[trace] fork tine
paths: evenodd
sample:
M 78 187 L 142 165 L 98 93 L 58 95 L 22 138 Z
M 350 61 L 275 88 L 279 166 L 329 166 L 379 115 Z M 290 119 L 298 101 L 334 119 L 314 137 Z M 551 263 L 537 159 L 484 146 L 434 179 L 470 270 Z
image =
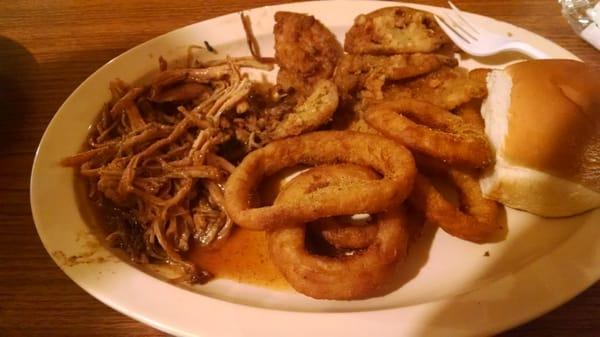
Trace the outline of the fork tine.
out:
M 447 16 L 453 25 L 455 27 L 473 40 L 478 40 L 478 39 L 464 28 L 462 27 L 464 26 L 458 23 L 449 15 L 447 15 Z
M 441 17 L 437 15 L 433 15 L 436 21 L 444 31 L 451 39 L 455 41 L 459 39 L 463 40 L 465 43 L 470 44 L 470 41 L 466 38 L 464 37 L 458 32 L 449 24 Z
M 458 18 L 476 34 L 479 34 L 479 31 L 472 25 L 461 15 L 463 13 L 450 1 L 448 1 L 448 3 L 451 8 Z

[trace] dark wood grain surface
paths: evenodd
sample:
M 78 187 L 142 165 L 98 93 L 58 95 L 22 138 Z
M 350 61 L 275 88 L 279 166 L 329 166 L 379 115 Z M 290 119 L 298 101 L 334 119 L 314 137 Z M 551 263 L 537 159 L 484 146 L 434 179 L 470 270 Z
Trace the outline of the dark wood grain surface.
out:
M 176 0 L 86 1 L 67 0 L 45 1 L 24 0 L 16 1 L 0 0 L 0 336 L 160 336 L 164 334 L 120 314 L 99 302 L 79 288 L 62 273 L 45 251 L 36 233 L 29 204 L 29 177 L 36 147 L 47 124 L 60 105 L 78 84 L 104 63 L 135 45 L 179 27 L 234 11 L 279 2 L 264 0 L 211 0 L 189 1 Z M 560 15 L 560 8 L 555 0 L 505 1 L 461 1 L 455 3 L 465 10 L 513 23 L 555 41 L 595 67 L 600 69 L 600 53 L 578 38 Z M 566 304 L 531 322 L 507 332 L 501 336 L 600 336 L 600 283 L 592 287 Z M 444 7 L 444 1 L 417 1 Z

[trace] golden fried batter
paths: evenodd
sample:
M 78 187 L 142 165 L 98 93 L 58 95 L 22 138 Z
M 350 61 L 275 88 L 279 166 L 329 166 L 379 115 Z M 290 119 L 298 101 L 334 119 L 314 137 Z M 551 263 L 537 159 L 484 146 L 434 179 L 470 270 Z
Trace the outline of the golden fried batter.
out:
M 380 54 L 387 55 L 401 53 L 432 52 L 444 45 L 450 43 L 449 39 L 437 24 L 432 14 L 407 7 L 389 7 L 380 9 L 365 15 L 359 15 L 355 20 L 354 24 L 346 35 L 344 47 L 345 51 L 352 54 Z
M 387 80 L 399 80 L 413 77 L 429 73 L 444 66 L 457 66 L 457 60 L 450 57 L 433 54 L 428 54 L 416 53 L 414 54 L 402 54 L 390 56 L 362 55 L 355 55 L 347 54 L 342 57 L 335 72 L 334 79 L 342 97 L 348 97 L 353 95 L 355 91 L 364 89 L 363 96 L 365 97 L 379 99 L 384 98 L 381 89 Z
M 379 132 L 367 123 L 361 118 L 361 114 L 362 104 L 354 102 L 347 103 L 343 107 L 337 110 L 333 117 L 333 120 L 331 124 L 332 129 L 339 130 L 355 131 L 358 132 L 376 134 L 380 134 Z
M 275 45 L 275 59 L 280 68 L 277 80 L 278 84 L 285 89 L 292 88 L 302 94 L 310 94 L 313 85 L 320 79 L 328 79 L 332 77 L 337 63 L 343 52 L 342 48 L 333 33 L 312 16 L 297 13 L 285 12 L 276 12 L 275 17 L 276 23 L 274 27 Z
M 391 101 L 386 101 L 369 107 L 361 114 L 364 120 L 384 135 L 406 146 L 413 151 L 423 153 L 443 161 L 449 165 L 482 168 L 490 164 L 493 160 L 493 155 L 486 135 L 476 126 L 465 123 L 463 118 L 429 103 L 411 99 L 398 99 Z
M 391 281 L 399 264 L 403 262 L 407 254 L 409 241 L 408 219 L 402 207 L 395 206 L 375 215 L 375 223 L 371 226 L 358 229 L 358 236 L 351 239 L 346 235 L 336 238 L 345 240 L 339 243 L 343 246 L 349 245 L 363 246 L 349 255 L 323 255 L 312 252 L 307 247 L 306 230 L 304 226 L 299 226 L 279 228 L 269 232 L 268 236 L 270 257 L 292 287 L 304 294 L 314 298 L 344 300 L 366 298 L 382 293 L 386 284 Z M 349 164 L 337 164 L 312 168 L 296 177 L 283 187 L 274 204 L 294 202 L 313 193 L 318 193 L 319 189 L 313 190 L 315 183 L 323 188 L 344 187 L 352 184 L 378 180 L 375 172 L 364 166 Z M 342 224 L 334 220 L 338 229 L 344 228 Z
M 409 201 L 414 207 L 424 213 L 425 217 L 429 222 L 438 226 L 451 235 L 466 240 L 479 243 L 489 242 L 503 228 L 498 222 L 500 208 L 498 203 L 482 196 L 477 176 L 472 173 L 464 172 L 454 169 L 450 169 L 447 174 L 453 184 L 457 187 L 459 194 L 459 203 L 460 207 L 456 207 L 444 198 L 425 175 L 418 174 Z
M 312 92 L 303 103 L 295 107 L 294 111 L 286 115 L 282 121 L 275 128 L 272 133 L 272 139 L 279 139 L 291 136 L 296 136 L 302 133 L 314 130 L 331 120 L 332 116 L 338 105 L 338 93 L 335 84 L 328 80 L 321 80 L 315 84 Z
M 478 127 L 483 133 L 484 127 L 484 120 L 481 114 L 482 99 L 476 98 L 460 106 L 456 109 L 455 113 L 460 117 L 467 123 Z
M 444 109 L 451 110 L 469 101 L 474 98 L 484 98 L 487 94 L 487 90 L 485 81 L 481 81 L 480 74 L 474 73 L 471 77 L 465 69 L 459 68 L 443 67 L 436 71 L 411 81 L 392 85 L 384 90 L 384 100 L 393 100 L 401 98 L 411 98 L 423 101 L 428 102 Z
M 478 68 L 470 70 L 468 75 L 471 80 L 477 81 L 481 83 L 481 85 L 486 86 L 487 84 L 487 77 L 491 71 L 491 69 L 485 68 Z

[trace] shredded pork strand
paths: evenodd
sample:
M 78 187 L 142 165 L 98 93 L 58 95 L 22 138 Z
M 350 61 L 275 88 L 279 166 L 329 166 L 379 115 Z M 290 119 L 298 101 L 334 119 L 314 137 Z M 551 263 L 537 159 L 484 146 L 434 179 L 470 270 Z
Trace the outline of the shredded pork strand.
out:
M 120 216 L 117 227 L 108 235 L 107 240 L 125 249 L 134 260 L 142 263 L 157 260 L 168 262 L 182 267 L 183 275 L 191 282 L 204 282 L 211 278 L 210 273 L 199 269 L 184 257 L 193 245 L 208 246 L 227 238 L 234 224 L 224 209 L 222 186 L 235 167 L 229 160 L 218 154 L 220 146 L 236 137 L 248 149 L 257 146 L 253 138 L 240 138 L 258 127 L 251 122 L 257 120 L 256 112 L 248 111 L 249 123 L 239 123 L 240 113 L 248 110 L 248 101 L 253 89 L 253 84 L 246 75 L 240 72 L 240 67 L 251 67 L 269 70 L 273 67 L 262 63 L 253 58 L 245 57 L 206 62 L 198 68 L 169 69 L 163 58 L 160 62 L 160 72 L 148 86 L 132 87 L 117 79 L 110 86 L 112 98 L 93 127 L 89 142 L 89 149 L 64 159 L 62 165 L 76 167 L 88 181 L 90 196 L 102 203 L 111 205 Z
M 271 138 L 271 134 L 286 113 L 291 112 L 296 103 L 294 98 L 281 93 L 278 87 L 265 81 L 252 81 L 240 68 L 270 71 L 274 69 L 275 58 L 262 56 L 248 16 L 241 15 L 251 56 L 206 59 L 205 47 L 189 46 L 186 68 L 170 68 L 164 58 L 159 57 L 159 71 L 153 81 L 143 86 L 131 86 L 119 79 L 112 81 L 109 86 L 112 98 L 104 107 L 92 130 L 86 150 L 62 160 L 62 165 L 77 168 L 80 175 L 87 180 L 88 196 L 106 209 L 112 225 L 106 241 L 125 250 L 134 261 L 141 263 L 160 261 L 180 266 L 183 274 L 175 280 L 204 283 L 212 278 L 210 272 L 202 270 L 186 258 L 192 247 L 217 245 L 228 237 L 234 225 L 225 209 L 222 187 L 229 175 L 234 171 L 236 162 L 249 152 L 266 144 Z M 202 55 L 195 55 L 194 51 L 200 51 Z
M 275 59 L 268 57 L 262 57 L 260 50 L 260 46 L 253 32 L 251 21 L 250 17 L 242 12 L 240 16 L 246 36 L 247 43 L 250 51 L 253 57 L 260 62 L 267 63 L 275 63 Z

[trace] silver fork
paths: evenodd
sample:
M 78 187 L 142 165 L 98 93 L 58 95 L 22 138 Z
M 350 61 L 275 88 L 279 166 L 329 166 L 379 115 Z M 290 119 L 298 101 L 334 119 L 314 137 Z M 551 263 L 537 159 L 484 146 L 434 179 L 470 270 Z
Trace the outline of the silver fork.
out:
M 536 59 L 540 59 L 551 58 L 548 54 L 524 42 L 497 34 L 480 27 L 476 27 L 466 19 L 462 12 L 450 1 L 447 2 L 451 8 L 453 16 L 448 12 L 442 17 L 435 15 L 436 20 L 442 29 L 458 47 L 467 53 L 476 56 L 487 56 L 499 53 L 505 51 L 517 51 Z

